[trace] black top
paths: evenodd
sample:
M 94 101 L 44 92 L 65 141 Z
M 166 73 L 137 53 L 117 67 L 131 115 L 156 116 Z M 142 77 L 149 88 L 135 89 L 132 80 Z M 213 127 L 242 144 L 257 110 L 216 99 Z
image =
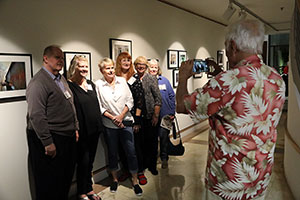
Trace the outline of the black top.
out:
M 103 131 L 103 126 L 101 116 L 100 108 L 96 92 L 94 83 L 92 81 L 88 80 L 87 81 L 88 85 L 88 89 L 87 92 L 78 85 L 78 84 L 68 81 L 69 86 L 72 91 L 74 96 L 74 100 L 77 116 L 79 123 L 79 134 L 81 138 L 87 137 L 88 135 L 97 134 L 98 134 Z
M 134 74 L 132 78 L 127 82 L 131 91 L 133 97 L 134 103 L 134 105 L 130 112 L 132 112 L 131 113 L 135 120 L 136 123 L 138 120 L 136 116 L 136 110 L 137 108 L 141 110 L 142 111 L 141 115 L 144 116 L 146 115 L 146 111 L 145 98 L 144 91 L 142 83 L 137 74 Z

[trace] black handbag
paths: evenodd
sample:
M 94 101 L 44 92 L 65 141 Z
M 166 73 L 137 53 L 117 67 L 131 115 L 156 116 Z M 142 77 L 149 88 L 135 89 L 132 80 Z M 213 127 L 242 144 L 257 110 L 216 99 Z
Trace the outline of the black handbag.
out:
M 171 140 L 170 137 L 168 141 L 167 151 L 168 155 L 173 156 L 182 156 L 184 154 L 185 150 L 185 149 L 182 143 L 180 132 L 177 120 L 176 116 L 175 119 L 172 123 L 173 128 L 172 130 L 173 132 Z M 178 134 L 177 132 L 176 134 L 176 127 L 177 125 Z M 176 121 L 176 126 L 175 125 L 175 124 Z

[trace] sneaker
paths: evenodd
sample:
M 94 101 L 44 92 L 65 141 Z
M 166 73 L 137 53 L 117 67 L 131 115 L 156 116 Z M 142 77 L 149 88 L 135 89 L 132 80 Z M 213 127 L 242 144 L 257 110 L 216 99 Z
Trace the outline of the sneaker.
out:
M 111 185 L 110 187 L 110 191 L 113 193 L 115 193 L 117 190 L 118 186 L 118 182 L 114 181 Z
M 137 196 L 141 196 L 143 191 L 142 191 L 141 187 L 137 184 L 132 187 L 134 187 L 134 191 Z
M 167 169 L 168 167 L 168 161 L 167 160 L 163 160 L 162 163 L 161 168 L 163 169 Z
M 138 174 L 138 178 L 139 182 L 140 185 L 144 185 L 147 184 L 147 179 L 143 173 L 139 173 L 141 174 Z

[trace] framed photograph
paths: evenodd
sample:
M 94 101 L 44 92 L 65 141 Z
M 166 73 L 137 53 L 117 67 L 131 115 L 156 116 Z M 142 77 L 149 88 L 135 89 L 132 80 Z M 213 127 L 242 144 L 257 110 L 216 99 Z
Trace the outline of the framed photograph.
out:
M 187 52 L 185 51 L 180 51 L 182 50 L 178 51 L 178 67 L 180 67 L 182 62 L 186 61 L 187 59 Z
M 193 78 L 202 78 L 203 77 L 203 73 L 197 73 L 193 75 Z
M 9 102 L 25 100 L 26 99 L 25 94 L 27 86 L 29 82 L 33 75 L 32 66 L 32 54 L 20 54 L 0 53 L 0 103 L 4 103 Z
M 87 52 L 76 52 L 64 51 L 65 62 L 65 66 L 63 70 L 61 71 L 61 75 L 62 73 L 67 79 L 67 72 L 71 64 L 71 62 L 74 57 L 75 56 L 79 56 L 79 55 L 84 57 L 87 58 L 88 62 L 89 70 L 89 74 L 88 72 L 87 79 L 93 80 L 92 79 L 92 73 L 91 69 L 92 71 L 91 64 L 91 53 Z
M 219 50 L 217 52 L 217 64 L 221 66 L 223 66 L 224 52 L 225 51 Z
M 168 65 L 168 69 L 175 69 L 179 67 L 178 62 L 178 51 L 176 50 L 168 50 L 167 53 L 167 59 Z
M 128 40 L 120 39 L 111 38 L 109 39 L 110 51 L 110 58 L 115 62 L 118 56 L 121 52 L 128 52 L 132 57 L 132 41 Z
M 176 88 L 178 86 L 179 76 L 179 69 L 174 69 L 173 72 L 173 88 Z
M 229 62 L 227 60 L 226 65 L 226 71 L 229 70 Z

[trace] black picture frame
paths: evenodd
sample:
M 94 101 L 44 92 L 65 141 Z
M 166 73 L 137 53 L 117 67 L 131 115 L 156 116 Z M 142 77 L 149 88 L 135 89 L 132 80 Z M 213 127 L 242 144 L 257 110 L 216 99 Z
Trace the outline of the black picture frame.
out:
M 75 57 L 73 56 L 80 55 L 86 57 L 88 61 L 89 71 L 88 76 L 87 74 L 87 79 L 93 80 L 92 79 L 92 75 L 91 58 L 91 53 L 89 52 L 83 52 L 64 51 L 64 55 L 65 63 L 64 68 L 61 72 L 61 74 L 63 74 L 66 79 L 67 77 L 67 72 L 70 66 L 71 62 L 71 60 Z
M 222 50 L 218 50 L 217 53 L 217 63 L 219 66 L 223 66 L 224 60 L 224 51 Z
M 178 50 L 178 67 L 180 67 L 182 62 L 186 61 L 187 59 L 187 51 L 183 50 Z
M 118 56 L 121 52 L 128 52 L 132 57 L 132 42 L 131 40 L 123 39 L 114 38 L 110 38 L 109 40 L 110 54 L 110 58 L 115 62 Z
M 0 103 L 4 103 L 27 100 L 25 95 L 27 86 L 28 86 L 29 82 L 33 75 L 32 62 L 32 54 L 14 53 L 0 53 Z
M 168 69 L 177 69 L 179 67 L 178 62 L 178 50 L 174 50 L 170 49 L 168 50 L 167 51 L 167 60 L 168 64 L 167 65 Z
M 178 86 L 179 78 L 179 69 L 173 69 L 173 74 L 172 72 L 173 77 L 172 75 L 173 83 L 173 88 L 176 88 Z
M 226 71 L 230 69 L 228 60 L 226 63 Z

